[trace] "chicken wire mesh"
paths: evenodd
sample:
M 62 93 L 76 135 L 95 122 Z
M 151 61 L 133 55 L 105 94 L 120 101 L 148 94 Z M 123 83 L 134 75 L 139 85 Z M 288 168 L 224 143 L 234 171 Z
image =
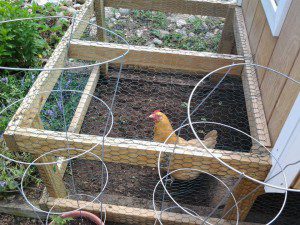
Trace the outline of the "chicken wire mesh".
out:
M 76 201 L 84 200 L 91 201 L 90 197 L 102 193 L 97 201 L 109 205 L 127 206 L 120 213 L 132 213 L 132 207 L 139 217 L 146 212 L 139 209 L 153 209 L 153 200 L 157 206 L 159 222 L 166 225 L 170 220 L 180 223 L 195 222 L 201 224 L 215 223 L 226 224 L 224 220 L 217 221 L 212 218 L 223 218 L 224 209 L 230 210 L 228 214 L 234 214 L 237 209 L 241 212 L 255 201 L 254 195 L 259 192 L 265 183 L 257 189 L 257 184 L 248 178 L 264 179 L 269 170 L 269 161 L 272 156 L 264 147 L 264 143 L 254 143 L 251 137 L 254 127 L 247 110 L 248 104 L 260 96 L 248 96 L 243 87 L 245 78 L 228 75 L 218 84 L 207 75 L 191 96 L 192 89 L 205 74 L 176 72 L 172 70 L 127 66 L 120 75 L 120 66 L 109 63 L 108 76 L 100 76 L 94 95 L 82 94 L 92 99 L 78 135 L 74 135 L 69 129 L 77 107 L 69 108 L 68 103 L 78 106 L 81 96 L 77 90 L 83 90 L 88 82 L 88 75 L 92 73 L 92 69 L 83 68 L 72 72 L 65 70 L 58 83 L 54 80 L 50 85 L 59 91 L 51 91 L 50 96 L 43 100 L 43 93 L 35 92 L 31 95 L 46 102 L 42 109 L 37 101 L 33 108 L 39 110 L 45 131 L 38 134 L 28 128 L 28 138 L 24 137 L 17 138 L 18 144 L 22 149 L 40 149 L 44 151 L 73 147 L 92 151 L 83 155 L 93 154 L 102 155 L 109 172 L 109 183 L 102 194 L 103 166 L 97 161 L 84 159 L 75 154 L 76 159 L 71 160 L 69 154 L 65 160 L 68 164 L 63 179 L 69 195 Z M 279 213 L 285 202 L 283 193 L 267 199 L 264 195 L 257 200 L 246 221 L 261 223 L 269 223 Z M 148 118 L 155 110 L 159 110 L 165 114 L 175 130 L 187 121 L 187 109 L 193 111 L 200 102 L 200 107 L 191 115 L 190 122 L 200 121 L 200 123 L 180 128 L 177 133 L 182 139 L 176 138 L 166 145 L 162 143 L 171 135 L 166 126 L 163 132 L 154 129 L 155 123 Z M 231 191 L 243 182 L 245 188 L 237 197 L 237 201 L 245 198 L 244 204 L 235 205 L 230 197 Z M 196 139 L 191 127 L 203 142 L 203 146 L 196 141 L 196 147 L 192 147 L 186 140 Z M 284 214 L 278 225 L 288 221 L 289 216 L 297 222 L 297 214 Z M 108 109 L 99 99 L 109 106 L 113 105 L 114 117 L 107 117 Z M 19 115 L 25 114 L 32 109 L 32 104 L 20 110 Z M 163 164 L 157 169 L 159 152 L 163 153 Z M 55 202 L 52 211 L 59 205 L 68 204 L 68 198 L 61 202 Z M 261 216 L 256 212 L 262 212 L 268 205 L 268 217 Z M 220 158 L 233 167 L 234 171 L 214 158 Z M 104 142 L 106 151 L 101 151 L 103 137 L 107 132 L 108 136 Z M 113 121 L 114 125 L 110 133 L 104 128 Z M 210 172 L 189 171 L 191 167 L 195 167 Z M 290 201 L 292 205 L 298 204 L 297 197 L 292 197 Z M 72 81 L 79 85 L 68 91 L 68 85 L 72 85 Z M 187 170 L 176 177 L 176 169 Z M 30 118 L 22 124 L 30 124 L 34 118 Z M 131 219 L 118 218 L 119 221 L 127 222 Z M 64 131 L 65 133 L 57 133 L 56 139 L 53 131 Z M 213 155 L 202 147 L 207 146 Z M 87 62 L 78 62 L 85 67 Z M 140 223 L 132 219 L 131 223 Z M 211 140 L 211 145 L 204 141 Z M 78 82 L 77 78 L 85 78 Z M 233 220 L 230 224 L 237 224 Z M 298 196 L 297 192 L 291 195 Z M 161 179 L 158 172 L 162 173 Z M 283 173 L 280 174 L 284 181 Z M 63 144 L 60 140 L 66 140 Z M 216 174 L 214 178 L 211 174 Z M 154 218 L 154 214 L 149 214 Z
M 90 62 L 68 58 L 64 56 L 69 49 L 71 39 L 76 38 L 82 34 L 84 25 L 89 23 L 75 16 L 73 18 L 56 16 L 19 19 L 1 22 L 1 25 L 9 23 L 15 23 L 19 26 L 29 21 L 39 21 L 38 23 L 49 20 L 53 22 L 58 21 L 62 18 L 71 20 L 72 24 L 44 68 L 32 68 L 10 67 L 1 64 L 1 69 L 26 71 L 33 74 L 37 71 L 42 71 L 30 91 L 24 99 L 12 100 L 1 108 L 1 116 L 15 110 L 15 106 L 22 104 L 6 129 L 5 138 L 17 131 L 18 128 L 25 129 L 31 140 L 29 144 L 23 143 L 24 137 L 20 139 L 19 145 L 14 147 L 10 146 L 10 140 L 6 144 L 11 150 L 22 151 L 18 148 L 36 149 L 32 156 L 15 158 L 16 156 L 5 151 L 1 153 L 1 175 L 11 176 L 14 178 L 9 182 L 0 183 L 4 188 L 9 185 L 13 185 L 19 191 L 38 217 L 43 212 L 48 216 L 46 221 L 39 219 L 42 224 L 47 223 L 50 216 L 57 215 L 63 218 L 76 215 L 81 220 L 86 217 L 87 212 L 81 212 L 84 207 L 95 207 L 94 213 L 99 215 L 100 219 L 90 214 L 98 224 L 102 224 L 101 220 L 106 221 L 105 208 L 101 202 L 100 197 L 107 184 L 108 173 L 105 164 L 101 162 L 101 150 L 98 156 L 90 152 L 95 148 L 101 149 L 105 138 L 110 131 L 113 123 L 112 114 L 113 104 L 108 105 L 102 100 L 92 95 L 93 83 L 99 76 L 100 66 L 106 62 L 114 61 L 119 64 L 118 76 L 122 70 L 122 58 L 129 52 L 125 50 L 113 58 L 100 62 Z M 89 149 L 82 149 L 82 144 L 78 147 L 72 147 L 68 132 L 76 134 L 84 118 L 81 118 L 86 106 L 86 102 L 90 101 L 95 98 L 104 106 L 102 111 L 103 125 L 103 134 Z M 32 198 L 32 193 L 27 193 L 28 183 L 37 166 L 41 178 L 35 198 L 47 197 L 46 192 L 42 195 L 43 187 L 54 185 L 54 189 L 48 188 L 47 190 L 50 196 L 55 198 L 52 205 L 43 205 Z M 89 182 L 90 187 L 94 187 L 94 191 L 98 191 L 100 186 L 99 194 L 93 195 L 86 194 L 79 183 Z M 9 166 L 19 165 L 23 168 L 27 167 L 22 175 L 22 179 L 15 179 L 14 169 Z M 97 160 L 96 165 L 89 165 L 79 158 L 84 156 L 91 160 Z M 54 136 L 58 137 L 67 141 L 59 144 L 57 140 L 51 140 L 50 136 Z M 80 170 L 73 170 L 73 164 L 80 165 Z M 116 34 L 106 30 L 116 35 L 126 43 L 124 39 Z M 88 170 L 93 174 L 89 178 Z M 87 181 L 82 182 L 82 178 Z M 33 137 L 35 132 L 37 136 Z

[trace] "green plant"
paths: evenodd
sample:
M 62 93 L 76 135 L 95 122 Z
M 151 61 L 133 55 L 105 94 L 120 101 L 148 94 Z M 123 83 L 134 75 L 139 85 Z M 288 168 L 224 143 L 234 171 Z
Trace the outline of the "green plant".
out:
M 147 42 L 146 38 L 142 37 L 139 37 L 135 35 L 133 35 L 134 36 L 130 36 L 128 39 L 127 37 L 127 40 L 129 44 L 138 45 L 145 45 Z
M 19 67 L 29 67 L 35 64 L 38 58 L 38 56 L 43 50 L 48 48 L 48 44 L 40 35 L 38 31 L 38 25 L 35 21 L 29 20 L 24 20 L 15 22 L 2 23 L 0 27 L 0 63 L 2 66 Z M 22 3 L 17 1 L 12 3 L 9 1 L 0 0 L 0 21 L 11 19 L 31 17 L 32 15 L 26 9 L 22 9 Z
M 41 19 L 35 20 L 33 19 L 0 24 L 0 65 L 14 67 L 41 67 L 43 62 L 39 59 L 48 57 L 68 27 L 69 21 L 64 18 L 59 19 Z M 24 98 L 39 72 L 15 72 L 2 70 L 0 73 L 0 111 L 4 110 L 0 115 L 0 138 L 11 118 L 20 104 L 12 104 Z M 0 0 L 0 21 L 12 19 L 55 15 L 62 11 L 59 6 L 52 4 L 47 4 L 43 7 L 33 4 L 25 8 L 22 0 Z M 4 161 L 4 165 L 1 161 L 0 170 L 0 191 L 4 192 L 16 189 L 16 184 L 19 183 L 21 177 L 25 170 L 24 166 Z M 32 162 L 33 159 L 30 154 L 22 153 L 23 154 L 9 152 L 6 147 L 2 146 L 2 139 L 1 141 L 0 152 L 4 155 L 21 161 Z M 38 177 L 36 168 L 32 167 L 28 172 L 25 183 L 35 184 L 39 185 L 41 181 Z
M 15 103 L 15 102 L 24 98 L 27 92 L 35 80 L 36 78 L 37 72 L 27 72 L 22 76 L 21 77 L 18 73 L 11 75 L 10 75 L 3 73 L 0 78 L 0 102 L 1 110 L 5 110 L 0 114 L 0 134 L 4 131 L 10 119 L 17 109 L 19 105 L 18 103 L 16 104 L 12 104 Z M 7 108 L 6 110 L 3 109 Z
M 3 193 L 12 191 L 16 190 L 27 167 L 28 166 L 26 166 L 22 164 L 12 162 L 8 160 L 1 160 L 0 163 L 0 193 Z M 8 150 L 3 139 L 0 139 L 0 153 L 5 156 L 11 158 L 13 158 L 17 160 L 29 162 L 33 161 L 33 159 L 31 155 L 27 153 L 13 153 Z M 41 185 L 41 179 L 36 176 L 37 172 L 37 168 L 32 166 L 33 167 L 30 167 L 25 178 L 24 183 L 24 187 L 26 188 L 29 184 L 33 182 L 37 185 Z
M 202 33 L 200 32 L 204 29 L 203 26 L 203 20 L 197 17 L 196 18 L 190 19 L 189 18 L 188 23 L 191 27 L 191 31 L 195 33 L 196 34 Z
M 148 23 L 148 25 L 153 27 L 154 28 L 164 29 L 167 28 L 167 17 L 165 13 L 161 12 L 156 12 L 141 10 L 134 10 L 133 13 L 133 15 L 135 19 L 136 20 Z
M 65 225 L 69 222 L 73 221 L 75 219 L 71 218 L 63 218 L 60 216 L 55 216 L 51 217 L 51 218 L 54 225 Z

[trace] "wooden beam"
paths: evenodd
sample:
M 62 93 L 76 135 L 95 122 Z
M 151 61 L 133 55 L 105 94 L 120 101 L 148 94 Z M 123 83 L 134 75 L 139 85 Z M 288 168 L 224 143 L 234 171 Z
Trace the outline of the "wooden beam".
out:
M 127 224 L 133 224 L 154 225 L 157 217 L 155 211 L 151 209 L 133 208 L 134 207 L 123 206 L 108 204 L 103 204 L 102 206 L 106 213 L 106 217 L 108 221 Z M 47 204 L 48 208 L 52 208 L 54 206 L 55 211 L 68 211 L 75 210 L 79 207 L 83 207 L 84 209 L 97 215 L 99 215 L 101 211 L 101 207 L 99 203 L 93 203 L 84 201 L 80 201 L 69 199 L 61 199 L 49 198 Z M 161 215 L 161 220 L 164 225 L 197 225 L 203 224 L 203 220 L 205 219 L 205 216 L 201 217 L 201 219 L 185 214 L 169 212 L 163 212 Z M 228 225 L 232 224 L 232 222 L 221 219 L 220 222 L 218 218 L 210 218 L 206 221 L 212 224 L 215 224 L 219 221 L 220 224 Z M 250 223 L 238 223 L 241 225 L 254 225 L 256 224 Z M 158 215 L 160 215 L 161 211 L 157 211 Z
M 161 151 L 174 154 L 173 156 L 171 168 L 173 170 L 181 168 L 194 168 L 199 169 L 222 176 L 238 176 L 237 173 L 222 165 L 204 149 L 201 149 L 189 146 L 177 146 L 175 152 L 173 145 L 166 146 L 160 143 L 128 139 L 116 138 L 105 138 L 105 162 L 125 163 L 135 165 L 141 165 L 156 168 L 159 152 Z M 95 146 L 92 152 L 100 156 L 102 153 L 102 137 L 98 136 L 72 133 L 68 133 L 68 138 L 65 137 L 65 133 L 52 131 L 34 129 L 32 128 L 17 128 L 15 132 L 15 139 L 20 151 L 41 154 L 47 152 L 51 149 L 66 148 L 68 146 L 71 148 L 84 149 L 88 150 Z M 269 156 L 252 153 L 233 152 L 222 150 L 212 150 L 216 157 L 231 165 L 235 168 L 248 175 L 260 180 L 264 180 L 271 166 Z M 66 157 L 69 153 L 66 151 L 61 151 L 52 155 Z M 84 158 L 95 160 L 89 154 L 85 154 Z M 71 155 L 77 154 L 78 152 L 69 151 Z
M 92 71 L 79 102 L 71 122 L 69 127 L 68 132 L 79 133 L 81 129 L 82 124 L 86 114 L 89 106 L 92 99 L 91 95 L 94 93 L 99 77 L 99 66 L 95 66 Z
M 271 147 L 271 143 L 268 128 L 260 91 L 256 72 L 256 68 L 253 66 L 245 66 L 243 70 L 242 77 L 243 86 L 248 117 L 250 129 L 251 136 L 260 141 L 263 145 L 267 147 Z M 237 49 L 238 54 L 243 55 L 246 63 L 253 63 L 253 61 L 249 42 L 247 32 L 244 21 L 242 10 L 239 6 L 235 10 L 234 27 L 234 31 Z M 265 152 L 264 148 L 260 150 L 261 146 L 257 143 L 253 142 L 252 150 L 260 152 L 261 151 Z
M 130 52 L 125 57 L 125 64 L 129 65 L 146 66 L 164 69 L 182 70 L 194 72 L 209 72 L 223 66 L 232 64 L 233 62 L 237 63 L 244 62 L 243 57 L 235 55 L 220 54 L 214 53 L 179 50 L 164 48 L 158 48 L 138 46 L 130 46 Z M 90 60 L 103 61 L 115 58 L 127 52 L 128 46 L 120 44 L 87 41 L 75 40 L 71 40 L 70 46 L 69 57 L 85 60 Z M 242 67 L 236 67 L 232 69 L 231 74 L 240 76 Z M 225 73 L 228 70 L 224 70 Z
M 3 213 L 13 215 L 19 217 L 35 218 L 46 219 L 47 215 L 47 214 L 32 209 L 32 208 L 29 204 L 25 203 L 15 202 L 16 201 L 11 202 L 7 202 L 7 200 L 4 200 L 0 202 L 0 213 Z M 37 206 L 38 204 L 37 200 L 35 199 L 30 199 L 30 201 L 33 205 Z M 2 221 L 1 225 L 6 223 Z
M 105 6 L 109 7 L 120 8 L 124 8 L 142 10 L 160 11 L 163 12 L 184 14 L 201 15 L 211 16 L 218 17 L 226 17 L 227 13 L 229 7 L 233 7 L 238 6 L 234 3 L 230 2 L 226 2 L 219 0 L 105 0 Z
M 245 220 L 251 208 L 255 201 L 258 196 L 263 194 L 264 190 L 263 185 L 258 185 L 258 184 L 247 179 L 243 178 L 240 183 L 237 187 L 233 192 L 234 195 L 237 201 L 242 200 L 238 203 L 239 211 L 239 217 L 241 221 Z M 236 220 L 236 207 L 235 207 L 231 210 L 232 206 L 234 206 L 234 202 L 231 197 L 225 206 L 223 213 L 224 214 L 226 213 L 227 215 L 224 218 L 228 220 Z M 228 215 L 227 213 L 229 210 Z

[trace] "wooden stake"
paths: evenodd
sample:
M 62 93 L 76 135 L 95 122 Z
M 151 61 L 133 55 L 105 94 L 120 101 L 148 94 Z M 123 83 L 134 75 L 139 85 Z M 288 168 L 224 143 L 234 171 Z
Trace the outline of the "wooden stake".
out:
M 65 187 L 64 183 L 62 179 L 63 175 L 56 164 L 51 164 L 53 165 L 45 165 L 37 166 L 40 175 L 47 189 L 47 191 L 51 197 L 60 198 L 67 196 L 67 191 Z M 40 129 L 44 129 L 41 119 L 38 114 L 35 119 L 33 123 L 33 127 Z M 43 163 L 56 161 L 54 157 L 52 156 L 45 156 L 41 158 L 36 162 Z M 40 156 L 37 154 L 32 155 L 36 158 Z
M 220 53 L 227 54 L 231 54 L 234 44 L 234 33 L 233 29 L 234 13 L 234 8 L 228 8 L 228 10 L 222 33 L 222 35 L 221 40 L 219 44 L 219 48 L 218 52 Z
M 96 18 L 96 22 L 97 26 L 99 26 L 103 28 L 105 28 L 105 13 L 104 0 L 95 0 L 94 3 L 94 9 Z M 106 42 L 107 40 L 105 29 L 97 28 L 97 40 L 99 41 Z M 108 64 L 105 64 L 101 66 L 100 74 L 101 73 L 103 73 L 107 78 L 108 74 Z

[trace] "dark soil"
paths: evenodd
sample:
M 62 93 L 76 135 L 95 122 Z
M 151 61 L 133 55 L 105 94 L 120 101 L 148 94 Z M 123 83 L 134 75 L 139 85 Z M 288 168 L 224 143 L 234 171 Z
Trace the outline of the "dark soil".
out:
M 26 218 L 22 217 L 18 217 L 7 214 L 0 213 L 0 224 L 3 225 L 37 225 L 41 224 L 38 219 Z
M 108 185 L 102 197 L 102 202 L 107 204 L 120 205 L 131 207 L 144 208 L 153 209 L 152 201 L 153 193 L 155 186 L 159 180 L 157 169 L 148 167 L 116 163 L 106 163 L 109 173 L 109 180 Z M 213 207 L 218 199 L 216 192 L 221 187 L 217 181 L 211 179 L 208 175 L 202 174 L 196 179 L 191 181 L 175 181 L 171 184 L 169 181 L 166 185 L 168 190 L 175 199 L 182 204 L 193 208 L 199 212 L 199 207 L 204 214 L 209 210 L 204 207 Z M 87 194 L 95 196 L 101 191 L 101 167 L 97 161 L 83 160 L 74 160 L 72 166 L 77 193 Z M 161 203 L 161 197 L 163 194 L 163 190 L 161 186 L 159 186 L 156 193 L 156 201 L 158 205 Z M 64 178 L 70 191 L 72 189 L 71 176 L 66 172 Z M 165 204 L 170 204 L 171 200 L 166 197 L 165 200 Z M 83 200 L 91 200 L 89 199 L 80 199 Z
M 159 109 L 168 116 L 174 128 L 179 126 L 186 118 L 186 106 L 189 96 L 195 85 L 204 75 L 198 74 L 163 73 L 152 70 L 144 71 L 140 69 L 127 68 L 122 73 L 118 87 L 114 111 L 114 126 L 109 136 L 113 137 L 152 141 L 154 123 L 147 118 L 154 110 Z M 109 173 L 109 181 L 102 202 L 113 204 L 144 208 L 152 208 L 152 196 L 154 188 L 159 179 L 157 169 L 153 168 L 117 163 L 106 163 Z M 239 78 L 228 77 L 206 100 L 192 117 L 194 121 L 213 121 L 227 124 L 249 133 L 249 128 L 242 84 Z M 177 181 L 167 184 L 169 191 L 177 201 L 191 209 L 195 207 L 213 207 L 216 200 L 214 196 L 217 190 L 222 189 L 221 185 L 216 181 L 202 173 L 196 180 L 183 182 Z M 251 140 L 243 135 L 223 127 L 207 125 L 195 126 L 200 138 L 213 129 L 218 131 L 218 142 L 216 148 L 234 151 L 249 151 L 251 144 Z M 101 167 L 95 168 L 100 163 L 89 161 L 77 160 L 73 167 L 76 183 L 81 192 L 93 194 L 99 193 L 101 177 L 94 176 L 101 173 Z M 83 134 L 103 135 L 106 122 L 107 110 L 98 100 L 93 99 L 90 105 L 81 130 Z M 102 77 L 99 81 L 95 92 L 96 96 L 103 100 L 110 106 L 117 81 L 117 72 L 110 68 L 109 79 Z M 207 80 L 195 93 L 192 103 L 192 109 L 209 95 L 215 85 Z M 181 136 L 187 140 L 194 139 L 191 129 L 181 129 Z M 162 187 L 158 187 L 157 196 L 162 196 Z M 164 200 L 168 202 L 169 198 Z
M 119 84 L 114 109 L 114 124 L 113 129 L 109 135 L 111 137 L 125 138 L 151 141 L 153 138 L 153 122 L 147 118 L 153 111 L 158 109 L 165 113 L 169 118 L 174 128 L 177 128 L 187 118 L 186 110 L 186 106 L 189 96 L 195 85 L 201 78 L 202 74 L 186 74 L 164 73 L 153 71 L 144 71 L 137 69 L 128 69 L 123 71 Z M 202 104 L 193 117 L 193 121 L 211 121 L 223 123 L 237 128 L 249 133 L 249 128 L 241 79 L 226 78 L 224 83 L 220 85 L 206 101 Z M 251 140 L 242 134 L 224 127 L 205 124 L 207 125 L 196 125 L 200 138 L 213 129 L 217 130 L 219 134 L 218 141 L 216 148 L 233 151 L 249 151 L 251 144 Z M 107 110 L 98 100 L 93 99 L 89 108 L 80 133 L 86 134 L 103 135 L 107 116 Z M 109 79 L 101 78 L 95 91 L 95 95 L 103 100 L 110 106 L 116 85 L 116 70 L 110 70 Z M 196 90 L 192 103 L 192 110 L 195 106 L 195 103 L 199 103 L 206 98 L 215 85 L 207 81 Z M 191 130 L 187 128 L 181 130 L 181 137 L 188 140 L 194 138 Z

